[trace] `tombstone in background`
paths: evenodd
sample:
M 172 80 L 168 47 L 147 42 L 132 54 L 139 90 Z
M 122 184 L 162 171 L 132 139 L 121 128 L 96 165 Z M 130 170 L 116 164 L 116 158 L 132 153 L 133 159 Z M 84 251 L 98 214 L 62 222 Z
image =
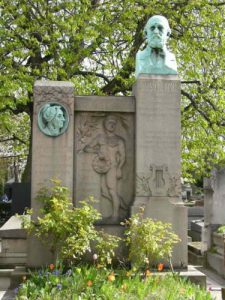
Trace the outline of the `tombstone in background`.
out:
M 225 168 L 220 169 L 216 169 L 212 171 L 211 177 L 204 178 L 204 231 L 203 235 L 204 251 L 209 250 L 212 245 L 212 241 L 211 240 L 212 236 L 212 232 L 220 225 L 225 225 L 225 200 L 224 202 L 225 194 Z
M 204 225 L 202 237 L 202 252 L 207 252 L 207 264 L 219 274 L 224 277 L 225 275 L 225 257 L 224 238 L 224 234 L 218 233 L 217 230 L 218 227 L 225 224 L 225 183 L 225 167 L 219 169 L 219 168 L 212 171 L 211 177 L 207 178 L 204 178 Z M 209 250 L 213 249 L 213 251 Z
M 12 195 L 11 214 L 13 215 L 17 214 L 21 214 L 21 215 L 25 212 L 26 208 L 30 208 L 31 206 L 31 184 L 29 183 L 12 183 Z
M 135 131 L 136 135 L 135 146 L 136 152 L 135 163 L 136 171 L 135 200 L 131 212 L 137 212 L 140 206 L 145 206 L 145 216 L 171 223 L 173 231 L 179 236 L 182 242 L 175 246 L 172 261 L 175 267 L 187 267 L 187 209 L 183 204 L 181 197 L 181 165 L 180 147 L 181 133 L 180 110 L 180 81 L 177 74 L 175 57 L 167 49 L 166 44 L 170 31 L 168 22 L 163 16 L 153 16 L 147 23 L 145 27 L 145 34 L 147 38 L 147 46 L 145 50 L 138 52 L 136 59 L 136 75 L 138 76 L 134 88 L 134 93 L 136 100 L 136 127 Z

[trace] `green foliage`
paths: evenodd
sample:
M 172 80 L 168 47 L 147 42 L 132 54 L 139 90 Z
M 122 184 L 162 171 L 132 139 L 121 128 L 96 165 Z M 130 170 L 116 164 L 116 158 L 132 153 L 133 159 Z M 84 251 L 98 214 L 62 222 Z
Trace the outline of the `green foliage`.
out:
M 116 270 L 115 272 L 105 269 L 89 268 L 83 267 L 73 269 L 66 272 L 62 269 L 48 270 L 42 270 L 38 272 L 32 273 L 30 279 L 24 282 L 18 291 L 16 299 L 43 300 L 59 300 L 100 299 L 110 299 L 124 300 L 128 299 L 139 300 L 149 299 L 154 300 L 185 300 L 189 299 L 204 300 L 212 300 L 210 293 L 187 281 L 177 276 L 168 275 L 164 276 L 151 276 L 144 280 L 141 275 L 134 275 L 128 278 L 125 270 Z
M 1 131 L 15 140 L 21 147 L 25 148 L 24 152 L 28 152 L 28 129 L 29 125 L 28 116 L 32 116 L 32 107 L 31 103 L 33 94 L 32 88 L 35 80 L 39 79 L 60 80 L 68 80 L 74 83 L 77 94 L 115 94 L 129 95 L 134 81 L 134 67 L 135 55 L 140 47 L 144 47 L 142 31 L 148 18 L 155 14 L 162 14 L 168 18 L 172 29 L 172 35 L 170 41 L 170 47 L 177 57 L 180 77 L 183 82 L 182 87 L 182 150 L 183 176 L 188 179 L 192 177 L 198 178 L 207 173 L 216 162 L 220 164 L 225 161 L 224 138 L 225 77 L 223 75 L 225 64 L 224 50 L 225 46 L 225 22 L 224 18 L 225 10 L 225 2 L 213 0 L 184 1 L 176 0 L 172 1 L 164 0 L 123 0 L 104 1 L 94 0 L 81 1 L 63 0 L 59 1 L 31 0 L 1 0 L 0 37 L 1 46 L 0 53 L 0 115 Z M 19 117 L 26 115 L 21 123 L 15 120 L 15 114 Z M 22 124 L 26 131 L 19 129 Z
M 217 230 L 217 234 L 218 233 L 224 234 L 225 232 L 225 225 L 221 225 Z
M 90 196 L 88 200 L 79 202 L 80 207 L 74 207 L 69 196 L 69 192 L 67 188 L 62 186 L 59 180 L 52 180 L 52 184 L 51 188 L 43 187 L 38 194 L 37 199 L 42 205 L 40 212 L 40 216 L 35 219 L 29 218 L 26 216 L 22 216 L 24 228 L 28 230 L 29 233 L 33 233 L 41 240 L 46 242 L 52 253 L 56 254 L 58 259 L 64 261 L 71 263 L 79 261 L 87 251 L 91 253 L 91 243 L 96 242 L 96 249 L 101 263 L 105 263 L 114 256 L 114 249 L 118 246 L 119 238 L 110 235 L 103 232 L 98 232 L 95 228 L 94 223 L 101 218 L 100 213 L 93 207 L 94 199 Z M 32 210 L 29 210 L 27 214 L 32 215 Z
M 155 221 L 150 218 L 143 218 L 144 209 L 141 209 L 139 213 L 135 214 L 124 223 L 123 224 L 128 227 L 125 232 L 126 238 L 126 242 L 129 247 L 129 257 L 134 267 L 140 268 L 146 266 L 146 261 L 151 265 L 155 264 L 161 260 L 166 260 L 170 261 L 172 253 L 173 247 L 180 240 L 176 234 L 172 232 L 171 228 L 171 224 L 159 221 Z
M 115 250 L 118 246 L 120 239 L 119 237 L 108 234 L 102 230 L 98 232 L 97 242 L 95 248 L 99 258 L 98 260 L 101 265 L 110 265 L 112 262 L 112 257 L 116 256 L 115 255 Z

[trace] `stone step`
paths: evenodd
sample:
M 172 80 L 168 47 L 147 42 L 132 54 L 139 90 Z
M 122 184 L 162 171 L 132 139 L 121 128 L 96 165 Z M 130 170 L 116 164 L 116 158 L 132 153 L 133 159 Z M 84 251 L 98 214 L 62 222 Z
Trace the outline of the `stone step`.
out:
M 194 266 L 189 264 L 187 269 L 176 270 L 176 269 L 174 270 L 175 274 L 176 274 L 182 277 L 182 278 L 186 278 L 191 282 L 202 287 L 204 290 L 206 287 L 206 275 L 200 271 Z M 165 272 L 155 272 L 157 273 L 152 273 L 153 276 L 163 276 L 169 273 Z
M 10 268 L 14 267 L 18 265 L 26 265 L 27 261 L 27 235 L 26 231 L 22 227 L 22 221 L 20 217 L 16 216 L 12 216 L 0 229 L 0 267 L 6 266 L 10 266 Z

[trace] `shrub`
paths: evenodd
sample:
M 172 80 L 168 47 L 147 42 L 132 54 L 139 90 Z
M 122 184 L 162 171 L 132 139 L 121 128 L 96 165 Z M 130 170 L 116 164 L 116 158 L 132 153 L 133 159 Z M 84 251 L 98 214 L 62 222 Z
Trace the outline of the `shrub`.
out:
M 71 263 L 79 261 L 87 251 L 91 253 L 91 243 L 95 242 L 100 257 L 103 263 L 105 262 L 114 255 L 114 248 L 118 247 L 119 238 L 105 234 L 96 230 L 94 224 L 97 220 L 101 219 L 101 214 L 92 206 L 95 200 L 91 197 L 85 201 L 80 201 L 80 207 L 74 207 L 70 198 L 68 189 L 62 186 L 59 180 L 51 180 L 53 185 L 49 188 L 43 187 L 40 190 L 36 199 L 42 203 L 42 208 L 39 215 L 36 220 L 32 218 L 23 217 L 23 226 L 30 233 L 34 233 L 34 235 L 43 241 L 45 241 L 52 253 L 56 255 L 57 259 Z M 32 209 L 26 212 L 32 216 Z M 111 251 L 103 251 L 104 246 Z
M 163 259 L 163 261 L 167 259 L 170 263 L 173 247 L 180 240 L 176 234 L 172 232 L 171 228 L 171 224 L 159 221 L 155 221 L 150 218 L 143 218 L 144 209 L 142 207 L 139 213 L 135 214 L 130 218 L 123 223 L 127 228 L 125 232 L 126 238 L 126 242 L 129 248 L 129 257 L 134 267 L 141 268 L 147 264 L 153 265 Z

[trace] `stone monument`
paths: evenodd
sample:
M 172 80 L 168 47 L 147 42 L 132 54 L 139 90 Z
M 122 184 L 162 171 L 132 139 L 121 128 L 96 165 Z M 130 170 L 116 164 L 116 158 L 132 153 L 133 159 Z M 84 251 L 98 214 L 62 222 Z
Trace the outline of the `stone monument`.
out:
M 166 42 L 170 32 L 168 21 L 163 16 L 151 17 L 145 27 L 145 32 L 147 39 L 147 46 L 145 50 L 138 52 L 136 60 L 136 73 L 137 79 L 134 88 L 134 95 L 129 97 L 113 96 L 74 96 L 73 85 L 67 82 L 37 81 L 34 88 L 33 148 L 32 167 L 32 207 L 36 217 L 40 206 L 34 199 L 41 185 L 53 177 L 61 179 L 63 184 L 70 189 L 75 206 L 79 206 L 79 201 L 84 199 L 91 195 L 97 199 L 96 208 L 101 212 L 103 219 L 99 226 L 109 233 L 122 235 L 124 229 L 119 223 L 144 205 L 146 217 L 150 217 L 172 223 L 173 230 L 178 234 L 182 241 L 175 249 L 173 257 L 173 263 L 175 267 L 187 267 L 187 212 L 181 202 L 180 169 L 180 82 L 178 77 L 174 55 L 167 50 Z M 43 250 L 35 239 L 30 238 L 28 245 L 28 266 L 37 267 L 52 262 L 50 256 L 41 254 Z
M 135 143 L 136 154 L 135 161 L 136 176 L 135 193 L 135 200 L 132 209 L 133 213 L 137 211 L 141 205 L 145 207 L 145 216 L 171 223 L 173 229 L 178 235 L 182 241 L 175 248 L 172 261 L 175 267 L 187 267 L 187 210 L 183 205 L 181 198 L 181 169 L 180 142 L 181 138 L 180 107 L 180 83 L 177 73 L 176 61 L 174 55 L 167 50 L 166 42 L 170 31 L 168 20 L 161 16 L 152 16 L 146 24 L 144 31 L 147 38 L 147 45 L 145 49 L 137 53 L 136 60 L 136 73 L 137 79 L 134 88 L 134 93 L 136 101 L 136 112 L 135 116 L 136 122 L 135 134 L 136 138 Z

